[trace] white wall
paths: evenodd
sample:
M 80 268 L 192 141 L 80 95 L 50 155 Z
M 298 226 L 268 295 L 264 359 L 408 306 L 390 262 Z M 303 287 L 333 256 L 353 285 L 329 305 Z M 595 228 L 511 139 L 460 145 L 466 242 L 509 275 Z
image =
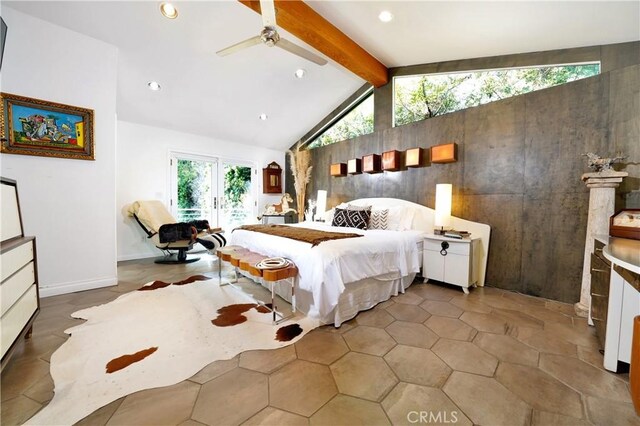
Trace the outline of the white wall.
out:
M 285 152 L 230 142 L 123 121 L 117 121 L 117 180 L 116 203 L 118 211 L 117 218 L 117 260 L 127 260 L 161 255 L 161 252 L 150 243 L 137 223 L 126 214 L 126 208 L 133 202 L 137 200 L 159 199 L 167 203 L 170 197 L 170 177 L 168 160 L 170 150 L 254 162 L 259 171 L 256 181 L 258 185 L 258 210 L 262 211 L 265 204 L 279 202 L 281 196 L 262 194 L 262 168 L 274 160 L 284 168 Z
M 4 5 L 2 9 L 2 16 L 8 27 L 1 77 L 2 91 L 25 96 L 94 109 L 95 161 L 75 160 L 4 154 L 0 155 L 1 176 L 17 180 L 25 233 L 37 237 L 38 270 L 41 297 L 116 284 L 115 183 L 117 49 L 113 46 L 18 12 Z

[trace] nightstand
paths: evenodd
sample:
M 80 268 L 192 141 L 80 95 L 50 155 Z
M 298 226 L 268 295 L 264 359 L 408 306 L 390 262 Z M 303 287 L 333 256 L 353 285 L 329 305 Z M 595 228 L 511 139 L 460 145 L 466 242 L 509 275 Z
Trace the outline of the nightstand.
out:
M 480 238 L 470 238 L 458 239 L 437 235 L 426 235 L 424 240 L 423 261 L 423 271 L 424 283 L 431 279 L 462 287 L 465 294 L 469 293 L 469 287 L 477 284 L 479 269 L 476 264 L 474 257 L 474 253 L 478 253 L 478 248 L 480 244 Z
M 264 214 L 262 217 L 262 224 L 284 224 L 295 223 L 295 215 L 291 212 L 283 215 L 281 214 L 276 214 L 272 215 Z

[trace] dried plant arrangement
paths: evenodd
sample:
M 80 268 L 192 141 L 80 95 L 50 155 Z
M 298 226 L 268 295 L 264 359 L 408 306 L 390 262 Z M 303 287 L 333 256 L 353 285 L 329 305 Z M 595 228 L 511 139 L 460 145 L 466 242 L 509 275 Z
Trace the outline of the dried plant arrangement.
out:
M 312 166 L 310 165 L 311 161 L 311 154 L 309 150 L 301 150 L 299 142 L 293 149 L 288 151 L 291 171 L 294 179 L 294 187 L 296 194 L 296 202 L 298 214 L 298 221 L 301 222 L 304 220 L 304 211 L 306 191 L 307 184 L 310 182 Z

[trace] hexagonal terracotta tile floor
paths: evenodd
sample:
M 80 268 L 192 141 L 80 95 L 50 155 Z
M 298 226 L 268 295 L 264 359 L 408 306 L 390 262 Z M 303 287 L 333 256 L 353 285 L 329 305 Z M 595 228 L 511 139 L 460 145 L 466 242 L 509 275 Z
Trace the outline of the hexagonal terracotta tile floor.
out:
M 269 378 L 270 403 L 274 407 L 305 416 L 310 416 L 337 394 L 337 389 L 329 368 L 322 365 L 301 360 L 297 360 L 274 373 Z
M 351 352 L 335 363 L 331 365 L 331 371 L 341 393 L 358 397 L 374 401 L 378 401 L 399 381 L 382 358 L 370 355 Z
M 397 343 L 424 348 L 430 348 L 438 340 L 438 336 L 424 325 L 411 322 L 396 321 L 385 328 L 385 329 Z
M 344 334 L 344 337 L 349 347 L 352 351 L 360 352 L 373 355 L 381 356 L 388 352 L 396 343 L 384 329 L 365 326 L 360 326 Z
M 387 312 L 388 312 L 397 320 L 421 323 L 431 316 L 430 314 L 419 306 L 410 304 L 397 303 L 386 308 Z
M 382 402 L 382 406 L 389 416 L 394 425 L 423 424 L 441 424 L 472 425 L 471 421 L 464 414 L 447 396 L 442 390 L 435 388 L 406 383 L 399 383 Z
M 257 372 L 237 368 L 203 385 L 193 409 L 192 419 L 207 424 L 235 424 L 240 423 L 248 419 L 256 413 L 269 405 L 269 399 L 268 376 Z
M 441 337 L 445 337 L 451 339 L 467 341 L 472 340 L 477 333 L 475 329 L 458 319 L 433 315 L 423 323 L 438 335 Z
M 446 317 L 457 318 L 461 316 L 464 311 L 460 308 L 448 302 L 427 300 L 420 305 L 426 311 L 433 315 L 445 316 Z
M 466 296 L 458 288 L 416 282 L 401 296 L 390 299 L 348 321 L 339 330 L 327 325 L 308 334 L 293 345 L 271 351 L 248 351 L 230 360 L 213 362 L 188 380 L 164 388 L 141 391 L 108 404 L 81 421 L 79 425 L 134 424 L 218 425 L 223 424 L 269 425 L 348 424 L 502 424 L 506 425 L 595 424 L 638 424 L 629 396 L 627 374 L 614 374 L 603 370 L 596 337 L 582 319 L 574 316 L 573 306 L 489 288 L 475 288 Z M 47 369 L 51 354 L 65 339 L 64 328 L 77 323 L 68 315 L 83 306 L 108 301 L 147 282 L 149 275 L 167 281 L 196 273 L 211 273 L 211 259 L 204 259 L 174 271 L 147 261 L 125 262 L 117 269 L 122 281 L 118 287 L 42 299 L 42 312 L 34 325 L 34 338 L 21 343 L 12 362 L 2 371 L 2 425 L 21 424 L 50 400 L 54 386 Z
M 321 331 L 313 331 L 294 345 L 299 359 L 301 359 L 328 365 L 340 358 L 350 350 L 341 335 L 328 333 Z
M 401 381 L 411 383 L 427 386 L 439 387 L 444 384 L 446 380 L 453 370 L 447 365 L 430 350 L 408 346 L 398 345 L 383 357 Z
M 294 346 L 287 346 L 285 347 L 273 350 L 261 350 L 247 351 L 241 354 L 239 358 L 239 365 L 240 367 L 268 374 L 288 363 L 296 359 L 296 352 Z
M 382 408 L 379 404 L 345 395 L 338 395 L 314 414 L 310 420 L 310 425 L 354 425 L 358 424 L 365 425 L 389 425 L 391 424 Z
M 463 342 L 455 340 L 441 339 L 432 348 L 433 352 L 446 362 L 449 366 L 457 371 L 462 371 L 487 376 L 493 376 L 498 364 L 498 359 L 469 342 Z

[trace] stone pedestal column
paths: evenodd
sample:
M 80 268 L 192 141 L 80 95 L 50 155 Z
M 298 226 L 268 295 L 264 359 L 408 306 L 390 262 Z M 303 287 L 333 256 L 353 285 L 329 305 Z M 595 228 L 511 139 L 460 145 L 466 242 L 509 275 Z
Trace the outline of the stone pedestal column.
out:
M 582 175 L 582 179 L 590 190 L 588 217 L 585 246 L 583 269 L 580 302 L 575 304 L 575 310 L 578 315 L 586 317 L 588 314 L 591 301 L 590 288 L 591 284 L 590 263 L 590 256 L 593 251 L 595 235 L 608 235 L 609 231 L 609 218 L 614 214 L 615 196 L 615 190 L 620 184 L 624 177 L 628 176 L 628 172 L 621 172 L 610 170 L 607 171 L 586 173 Z

